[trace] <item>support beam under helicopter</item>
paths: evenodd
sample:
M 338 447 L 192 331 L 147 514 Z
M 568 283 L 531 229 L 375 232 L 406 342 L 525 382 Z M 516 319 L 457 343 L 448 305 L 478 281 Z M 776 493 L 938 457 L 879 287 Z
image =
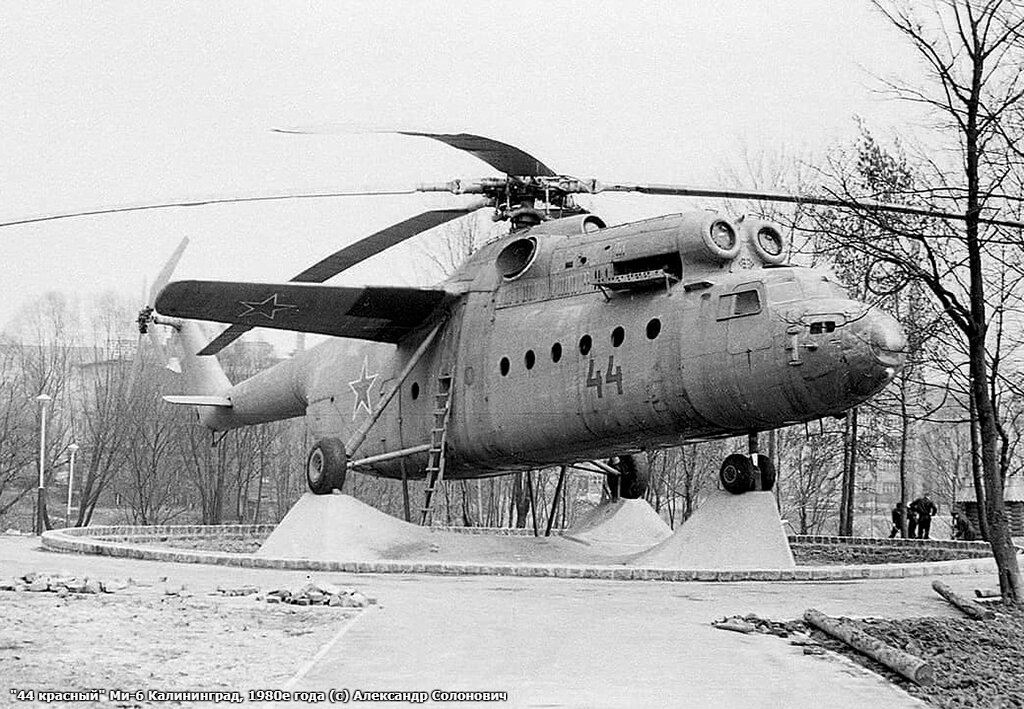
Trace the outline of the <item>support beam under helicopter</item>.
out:
M 748 433 L 748 452 L 750 457 L 753 474 L 753 491 L 760 491 L 764 490 L 761 472 L 758 462 L 759 452 L 759 440 L 757 431 Z
M 357 460 L 348 462 L 349 469 L 370 465 L 391 460 L 429 451 L 431 447 L 429 443 L 380 454 Z

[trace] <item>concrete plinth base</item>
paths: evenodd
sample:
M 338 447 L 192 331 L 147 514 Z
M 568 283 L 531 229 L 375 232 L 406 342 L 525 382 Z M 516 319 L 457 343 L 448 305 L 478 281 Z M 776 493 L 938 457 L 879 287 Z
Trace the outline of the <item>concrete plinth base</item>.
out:
M 621 500 L 603 502 L 587 514 L 569 529 L 561 534 L 565 538 L 590 545 L 613 545 L 623 547 L 625 552 L 646 549 L 672 536 L 672 530 L 645 500 Z
M 430 530 L 395 518 L 349 496 L 341 494 L 321 495 L 306 493 L 297 501 L 256 553 L 257 556 L 286 558 L 368 560 L 399 557 L 403 551 L 414 549 L 428 549 L 430 545 Z
M 631 558 L 628 564 L 643 567 L 693 569 L 789 569 L 796 567 L 772 492 L 751 492 L 736 496 L 723 491 L 715 491 L 700 507 L 696 513 L 671 536 L 650 549 Z

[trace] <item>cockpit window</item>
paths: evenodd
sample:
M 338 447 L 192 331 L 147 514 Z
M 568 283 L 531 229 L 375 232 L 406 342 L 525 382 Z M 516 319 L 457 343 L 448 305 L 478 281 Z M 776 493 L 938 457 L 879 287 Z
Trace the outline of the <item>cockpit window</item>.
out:
M 738 291 L 720 296 L 719 302 L 718 319 L 724 319 L 752 315 L 761 312 L 761 305 L 759 292 L 755 289 Z

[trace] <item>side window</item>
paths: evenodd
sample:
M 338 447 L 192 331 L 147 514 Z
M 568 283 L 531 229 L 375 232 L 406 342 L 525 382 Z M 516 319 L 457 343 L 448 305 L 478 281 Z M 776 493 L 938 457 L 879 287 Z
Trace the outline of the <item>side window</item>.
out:
M 737 291 L 719 296 L 718 320 L 757 314 L 761 311 L 761 301 L 759 291 L 752 288 Z

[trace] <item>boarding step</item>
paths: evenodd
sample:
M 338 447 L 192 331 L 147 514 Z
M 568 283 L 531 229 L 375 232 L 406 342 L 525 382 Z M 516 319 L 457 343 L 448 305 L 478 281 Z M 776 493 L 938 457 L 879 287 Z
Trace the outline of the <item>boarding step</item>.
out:
M 438 391 L 435 395 L 435 419 L 431 434 L 427 465 L 425 470 L 426 474 L 426 487 L 424 493 L 424 504 L 421 510 L 421 525 L 428 525 L 432 508 L 433 496 L 444 479 L 447 426 L 451 412 L 452 377 L 448 375 L 438 376 Z

